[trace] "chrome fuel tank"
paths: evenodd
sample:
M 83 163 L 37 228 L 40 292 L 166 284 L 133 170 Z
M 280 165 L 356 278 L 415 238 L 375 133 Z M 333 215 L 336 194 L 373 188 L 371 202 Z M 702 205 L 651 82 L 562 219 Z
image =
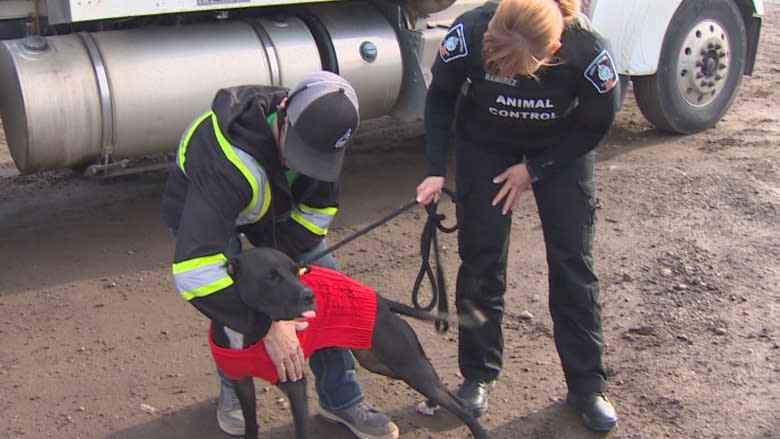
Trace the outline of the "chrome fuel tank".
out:
M 336 70 L 355 86 L 361 105 L 361 117 L 368 118 L 389 114 L 398 96 L 403 75 L 400 50 L 393 28 L 381 14 L 367 3 L 315 5 L 302 17 L 293 15 L 188 25 L 148 27 L 126 30 L 25 38 L 0 42 L 0 111 L 11 155 L 20 172 L 25 173 L 76 166 L 175 150 L 181 134 L 193 118 L 207 109 L 218 88 L 243 84 L 258 84 L 292 86 L 308 73 L 322 69 Z

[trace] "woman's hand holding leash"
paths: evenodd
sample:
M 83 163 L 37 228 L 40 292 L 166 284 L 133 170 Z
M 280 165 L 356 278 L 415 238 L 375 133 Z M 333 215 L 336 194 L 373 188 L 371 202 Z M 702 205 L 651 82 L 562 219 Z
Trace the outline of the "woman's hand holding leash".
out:
M 427 205 L 433 202 L 438 202 L 441 193 L 445 182 L 445 177 L 439 176 L 428 176 L 416 188 L 417 195 L 416 200 L 420 205 Z

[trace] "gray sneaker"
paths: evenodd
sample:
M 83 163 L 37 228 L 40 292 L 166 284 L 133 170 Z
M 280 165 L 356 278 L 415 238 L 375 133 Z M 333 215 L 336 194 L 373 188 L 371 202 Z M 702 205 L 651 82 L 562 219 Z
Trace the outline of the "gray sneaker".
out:
M 319 407 L 319 415 L 329 422 L 342 424 L 349 428 L 359 439 L 395 439 L 399 437 L 399 428 L 385 414 L 370 406 L 363 401 L 348 408 L 335 412 Z
M 222 382 L 217 407 L 217 421 L 220 429 L 226 434 L 233 436 L 243 436 L 245 432 L 245 421 L 240 407 L 240 403 L 233 387 L 223 384 Z

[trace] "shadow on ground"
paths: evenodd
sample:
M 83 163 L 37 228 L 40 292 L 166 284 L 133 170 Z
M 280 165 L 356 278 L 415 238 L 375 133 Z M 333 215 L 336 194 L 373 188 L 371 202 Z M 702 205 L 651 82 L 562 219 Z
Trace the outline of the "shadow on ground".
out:
M 486 415 L 483 423 L 494 439 L 513 439 L 521 437 L 540 439 L 597 439 L 608 438 L 610 434 L 590 432 L 582 426 L 576 413 L 562 403 L 553 403 L 539 412 L 529 415 L 520 415 L 515 419 L 495 427 L 490 428 L 490 414 Z M 189 439 L 229 437 L 219 430 L 214 419 L 214 401 L 206 401 L 178 411 L 158 417 L 145 424 L 135 426 L 104 436 L 104 439 Z M 445 411 L 440 411 L 433 417 L 422 416 L 416 413 L 412 406 L 388 413 L 399 425 L 401 432 L 401 438 L 471 437 L 459 419 Z M 353 439 L 353 435 L 344 427 L 328 423 L 317 416 L 313 414 L 310 418 L 310 433 L 312 438 Z M 291 418 L 281 420 L 281 426 L 270 428 L 261 426 L 260 437 L 267 439 L 293 438 L 295 434 Z

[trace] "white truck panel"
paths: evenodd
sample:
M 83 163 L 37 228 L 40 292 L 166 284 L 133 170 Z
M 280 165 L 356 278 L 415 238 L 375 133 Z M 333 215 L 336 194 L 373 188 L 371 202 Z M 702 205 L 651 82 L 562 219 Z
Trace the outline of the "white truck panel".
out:
M 634 0 L 630 1 L 622 0 L 599 0 L 596 4 L 591 16 L 593 27 L 602 35 L 610 41 L 615 57 L 615 61 L 620 74 L 629 75 L 650 75 L 656 72 L 665 33 L 671 19 L 683 0 Z
M 50 23 L 76 22 L 92 20 L 159 14 L 231 9 L 264 6 L 289 5 L 303 3 L 326 2 L 331 0 L 309 0 L 305 1 L 295 0 L 184 0 L 97 0 L 91 1 L 69 0 L 47 0 Z
M 753 0 L 754 8 L 756 17 L 757 16 L 763 16 L 765 15 L 764 4 L 763 0 Z

